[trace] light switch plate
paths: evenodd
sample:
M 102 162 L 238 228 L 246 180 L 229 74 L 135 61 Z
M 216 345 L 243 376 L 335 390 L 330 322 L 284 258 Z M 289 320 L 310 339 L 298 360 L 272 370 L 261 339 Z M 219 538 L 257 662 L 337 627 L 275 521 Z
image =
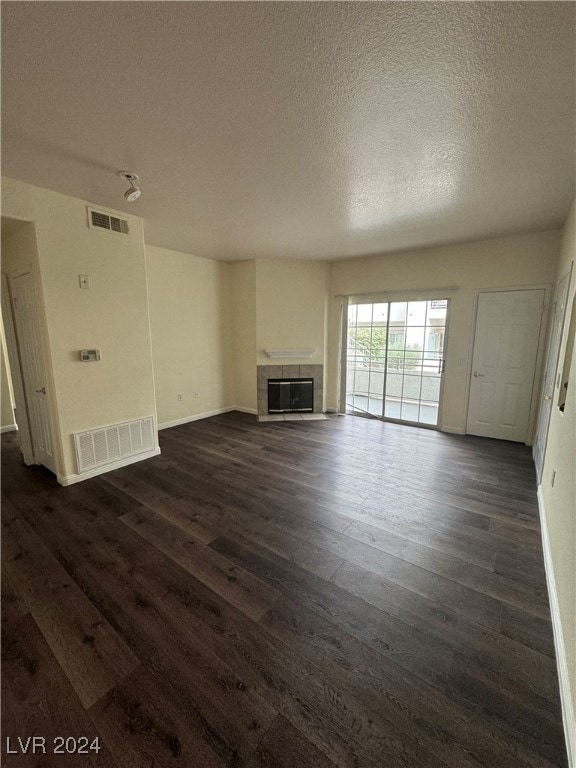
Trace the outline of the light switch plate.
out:
M 90 362 L 97 361 L 101 360 L 101 353 L 100 349 L 84 349 L 79 351 L 79 355 L 80 361 L 85 362 Z

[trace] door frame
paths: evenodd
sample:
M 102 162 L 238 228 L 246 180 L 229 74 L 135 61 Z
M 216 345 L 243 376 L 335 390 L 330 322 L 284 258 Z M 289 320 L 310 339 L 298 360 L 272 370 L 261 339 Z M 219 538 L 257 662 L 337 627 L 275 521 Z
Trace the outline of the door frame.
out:
M 26 274 L 31 274 L 34 297 L 35 312 L 40 340 L 43 366 L 46 383 L 48 411 L 48 424 L 50 431 L 54 469 L 46 468 L 56 475 L 61 465 L 60 444 L 56 439 L 57 433 L 55 421 L 55 401 L 51 367 L 47 363 L 47 343 L 44 326 L 41 322 L 41 311 L 43 307 L 39 302 L 38 282 L 34 266 L 29 264 L 2 276 L 2 301 L 7 343 L 7 348 L 13 381 L 14 392 L 16 403 L 16 421 L 19 431 L 22 429 L 21 439 L 21 450 L 25 465 L 45 465 L 35 456 L 33 439 L 19 348 L 10 283 L 12 279 L 16 279 Z M 6 328 L 8 320 L 9 330 Z
M 466 405 L 466 415 L 464 425 L 464 434 L 468 434 L 467 429 L 468 416 L 470 405 L 471 383 L 473 368 L 473 357 L 478 315 L 479 294 L 488 293 L 533 290 L 544 290 L 544 305 L 540 327 L 534 376 L 528 420 L 527 438 L 525 444 L 531 446 L 534 440 L 536 425 L 535 419 L 537 414 L 538 394 L 540 390 L 543 371 L 544 351 L 549 322 L 550 302 L 552 284 L 531 284 L 527 285 L 503 286 L 479 288 L 474 289 L 473 320 L 469 345 L 465 401 Z
M 338 365 L 339 375 L 338 380 L 339 384 L 338 399 L 338 413 L 341 415 L 346 415 L 346 394 L 347 372 L 346 374 L 347 358 L 348 324 L 348 317 L 349 297 L 345 296 L 341 298 L 340 311 L 340 341 Z
M 18 430 L 18 436 L 20 443 L 20 448 L 25 465 L 31 465 L 35 464 L 28 413 L 28 409 L 24 389 L 23 380 L 17 343 L 10 291 L 9 291 L 7 274 L 2 272 L 2 312 L 6 344 L 15 402 L 15 419 Z
M 555 394 L 560 384 L 558 380 L 562 373 L 559 369 L 560 363 L 560 351 L 568 313 L 568 305 L 572 281 L 573 263 L 571 263 L 569 269 L 560 279 L 555 288 L 554 298 L 550 308 L 548 322 L 546 355 L 541 376 L 534 434 L 533 457 L 536 468 L 538 484 L 540 483 L 542 470 L 546 451 L 550 421 L 555 402 Z M 567 286 L 564 307 L 560 321 L 556 350 L 551 347 L 560 287 L 566 280 Z M 546 424 L 540 436 L 540 419 L 546 394 L 547 381 L 551 382 L 550 404 Z M 537 456 L 536 451 L 540 438 L 542 442 L 542 452 Z
M 368 415 L 363 418 L 372 418 L 379 421 L 434 430 L 442 432 L 443 399 L 447 359 L 448 343 L 450 331 L 451 303 L 451 296 L 446 294 L 456 291 L 458 287 L 452 286 L 445 289 L 433 289 L 426 291 L 411 292 L 406 290 L 364 294 L 367 298 L 371 298 L 373 303 L 384 303 L 425 301 L 446 300 L 447 306 L 443 352 L 444 367 L 441 374 L 438 409 L 438 418 L 436 425 L 391 418 L 384 416 L 384 400 L 382 417 Z M 339 411 L 340 415 L 346 415 L 347 353 L 348 311 L 350 299 L 363 294 L 353 294 L 341 296 L 341 339 L 339 361 Z M 385 370 L 383 395 L 385 396 L 386 380 L 386 370 Z

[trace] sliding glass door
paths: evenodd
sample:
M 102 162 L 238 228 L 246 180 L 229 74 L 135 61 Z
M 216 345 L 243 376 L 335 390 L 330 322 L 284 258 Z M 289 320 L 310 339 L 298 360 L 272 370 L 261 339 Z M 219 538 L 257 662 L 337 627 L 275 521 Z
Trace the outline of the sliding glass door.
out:
M 346 357 L 346 409 L 349 413 L 433 426 L 437 425 L 444 360 L 444 346 L 448 304 L 448 299 L 387 302 L 350 302 L 348 306 Z

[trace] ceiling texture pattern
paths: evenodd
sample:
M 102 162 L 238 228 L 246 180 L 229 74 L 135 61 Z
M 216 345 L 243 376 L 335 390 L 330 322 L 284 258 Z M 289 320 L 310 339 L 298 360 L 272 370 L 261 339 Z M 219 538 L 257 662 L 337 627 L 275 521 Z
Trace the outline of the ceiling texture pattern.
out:
M 562 226 L 575 193 L 575 4 L 571 2 L 333 2 L 212 2 L 7 2 L 2 6 L 2 174 L 144 217 L 146 242 L 214 259 L 289 258 L 337 259 L 509 235 Z M 115 173 L 126 168 L 141 175 L 142 198 L 131 204 L 124 201 L 125 184 Z

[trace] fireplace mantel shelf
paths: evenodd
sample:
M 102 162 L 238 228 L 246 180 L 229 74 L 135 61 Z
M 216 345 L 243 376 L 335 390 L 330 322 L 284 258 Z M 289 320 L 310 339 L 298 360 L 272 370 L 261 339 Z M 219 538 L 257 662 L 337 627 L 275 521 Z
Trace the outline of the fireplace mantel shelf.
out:
M 268 349 L 264 350 L 266 354 L 269 358 L 307 358 L 311 357 L 315 354 L 316 350 L 312 348 L 305 348 L 301 349 Z

